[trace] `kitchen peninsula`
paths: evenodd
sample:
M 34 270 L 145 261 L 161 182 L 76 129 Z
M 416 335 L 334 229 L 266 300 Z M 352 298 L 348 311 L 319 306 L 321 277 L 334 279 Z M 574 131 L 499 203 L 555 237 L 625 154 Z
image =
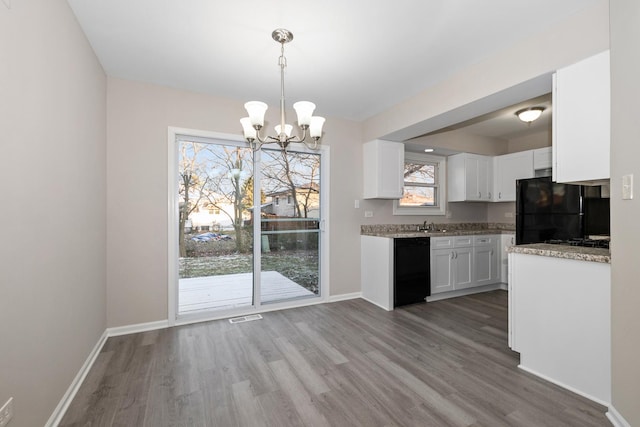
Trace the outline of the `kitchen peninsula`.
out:
M 508 251 L 509 273 L 509 346 L 521 354 L 519 367 L 541 377 L 602 404 L 608 404 L 611 400 L 610 287 L 610 253 L 608 249 L 548 244 L 529 244 L 509 247 Z

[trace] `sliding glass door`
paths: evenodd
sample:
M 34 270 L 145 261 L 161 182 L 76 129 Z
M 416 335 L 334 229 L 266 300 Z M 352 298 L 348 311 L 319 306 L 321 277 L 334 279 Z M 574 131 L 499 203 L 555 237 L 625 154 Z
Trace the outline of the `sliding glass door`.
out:
M 292 151 L 272 150 L 263 150 L 261 166 L 262 175 L 261 184 L 266 199 L 262 209 L 260 229 L 261 249 L 261 277 L 260 298 L 262 303 L 271 303 L 291 299 L 315 296 L 319 294 L 320 226 L 321 222 L 320 213 L 320 169 L 321 155 L 316 153 L 304 153 Z
M 296 150 L 291 147 L 287 150 L 264 150 L 255 153 L 243 143 L 180 135 L 176 137 L 178 163 L 177 184 L 178 219 L 178 257 L 177 316 L 212 312 L 241 311 L 267 304 L 320 296 L 321 192 L 321 154 Z

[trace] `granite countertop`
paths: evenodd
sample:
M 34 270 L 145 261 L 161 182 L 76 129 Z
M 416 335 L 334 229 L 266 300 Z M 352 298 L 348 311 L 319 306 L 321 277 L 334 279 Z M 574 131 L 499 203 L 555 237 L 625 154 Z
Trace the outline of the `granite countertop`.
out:
M 472 235 L 503 234 L 511 234 L 516 232 L 513 224 L 491 223 L 450 223 L 448 224 L 434 224 L 436 231 L 417 231 L 423 224 L 379 225 L 369 225 L 361 227 L 361 235 L 391 238 L 437 237 Z
M 508 253 L 516 253 L 568 259 L 594 262 L 607 263 L 611 262 L 610 250 L 601 248 L 580 247 L 576 246 L 549 244 L 539 243 L 537 244 L 532 244 L 512 246 L 506 249 Z
M 361 233 L 361 235 L 375 236 L 379 237 L 394 238 L 432 237 L 439 237 L 454 236 L 473 235 L 506 234 L 512 234 L 516 232 L 500 229 L 455 230 L 443 229 L 439 231 L 431 231 L 427 232 L 423 231 L 414 231 L 368 232 Z

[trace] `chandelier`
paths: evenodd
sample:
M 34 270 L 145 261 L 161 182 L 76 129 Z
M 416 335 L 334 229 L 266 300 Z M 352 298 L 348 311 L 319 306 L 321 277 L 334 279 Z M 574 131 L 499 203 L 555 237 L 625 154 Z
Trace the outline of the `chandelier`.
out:
M 319 140 L 322 134 L 322 127 L 326 118 L 312 115 L 316 105 L 307 101 L 296 102 L 293 106 L 296 112 L 299 126 L 302 131 L 302 138 L 296 135 L 292 136 L 293 126 L 286 123 L 285 112 L 284 77 L 284 71 L 287 64 L 284 54 L 284 45 L 293 39 L 293 34 L 287 29 L 277 29 L 272 32 L 272 38 L 281 45 L 281 55 L 279 59 L 279 63 L 281 78 L 280 109 L 280 124 L 275 126 L 276 135 L 263 137 L 260 132 L 264 125 L 264 116 L 268 107 L 266 103 L 255 101 L 246 102 L 244 106 L 250 116 L 239 120 L 242 125 L 245 138 L 253 150 L 259 150 L 263 144 L 277 143 L 284 149 L 292 142 L 299 142 L 311 149 L 317 149 Z M 308 136 L 312 142 L 307 141 Z

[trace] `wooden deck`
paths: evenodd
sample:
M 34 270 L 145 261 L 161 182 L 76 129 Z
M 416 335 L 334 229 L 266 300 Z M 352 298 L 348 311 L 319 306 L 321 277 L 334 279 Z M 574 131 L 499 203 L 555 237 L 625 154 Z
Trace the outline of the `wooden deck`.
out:
M 179 313 L 183 314 L 198 311 L 227 309 L 250 306 L 252 305 L 253 280 L 253 273 L 234 274 L 182 279 L 179 280 Z M 299 298 L 315 296 L 314 293 L 292 281 L 276 271 L 262 271 L 261 276 L 261 297 L 262 303 L 266 303 Z

